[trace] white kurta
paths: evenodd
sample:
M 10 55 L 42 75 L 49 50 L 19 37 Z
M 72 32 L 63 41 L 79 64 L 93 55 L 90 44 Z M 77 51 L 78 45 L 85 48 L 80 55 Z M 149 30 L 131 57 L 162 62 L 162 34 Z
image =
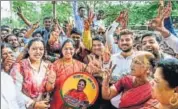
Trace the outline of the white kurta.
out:
M 20 93 L 22 92 L 18 91 L 20 92 L 17 91 L 14 82 L 13 84 L 13 79 L 6 73 L 2 71 L 1 72 L 1 109 L 25 109 L 25 101 Z

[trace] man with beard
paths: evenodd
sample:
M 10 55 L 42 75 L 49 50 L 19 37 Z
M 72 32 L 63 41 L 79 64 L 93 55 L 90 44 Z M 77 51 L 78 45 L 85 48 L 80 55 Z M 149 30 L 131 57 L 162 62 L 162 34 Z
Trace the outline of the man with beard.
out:
M 11 34 L 9 34 L 6 38 L 6 42 L 10 44 L 13 48 L 14 53 L 13 51 L 14 54 L 12 54 L 16 57 L 23 51 L 23 47 L 21 47 L 17 37 L 15 35 Z
M 110 61 L 114 64 L 112 65 L 116 64 L 116 68 L 114 70 L 112 74 L 112 78 L 115 82 L 116 81 L 129 73 L 131 69 L 130 68 L 133 56 L 135 55 L 133 48 L 133 43 L 134 39 L 133 36 L 133 32 L 129 30 L 122 30 L 119 36 L 121 36 L 118 39 L 118 45 L 119 47 L 122 51 L 111 56 L 111 60 Z
M 171 58 L 171 56 L 167 54 L 162 52 L 160 49 L 159 43 L 161 42 L 160 36 L 159 38 L 156 34 L 152 33 L 147 33 L 143 35 L 141 39 L 142 49 L 142 50 L 150 52 L 154 54 L 154 55 L 157 59 L 159 62 L 160 59 Z
M 134 38 L 133 33 L 132 31 L 125 29 L 120 32 L 119 37 L 117 37 L 117 42 L 118 40 L 117 44 L 118 46 L 121 50 L 121 52 L 116 53 L 111 56 L 110 62 L 112 62 L 112 65 L 116 65 L 115 69 L 114 69 L 112 74 L 111 77 L 111 83 L 115 83 L 116 81 L 121 79 L 123 77 L 129 74 L 130 74 L 131 68 L 131 64 L 132 60 L 136 53 L 135 51 L 134 53 L 133 46 Z M 114 109 L 118 107 L 119 100 L 118 102 L 119 95 L 111 99 L 111 104 L 115 107 L 111 107 L 109 108 Z
M 171 2 L 169 2 L 167 6 L 163 8 L 157 16 L 157 17 L 152 20 L 151 21 L 148 26 L 160 33 L 162 37 L 163 41 L 163 43 L 167 45 L 166 50 L 165 48 L 163 48 L 163 52 L 166 52 L 164 51 L 167 50 L 172 51 L 171 55 L 176 56 L 178 53 L 178 38 L 173 35 L 164 25 L 164 20 L 170 16 L 172 8 L 171 6 Z M 160 46 L 158 45 L 159 41 L 158 39 L 157 41 L 156 35 L 150 34 L 146 34 L 144 35 L 143 36 L 141 41 L 142 43 L 142 49 L 148 51 L 152 52 L 152 53 L 156 56 L 157 60 L 168 58 L 160 51 Z M 170 49 L 167 49 L 168 48 Z
M 82 62 L 83 62 L 85 56 L 89 54 L 91 52 L 85 48 L 81 40 L 82 40 L 82 34 L 77 28 L 73 28 L 71 32 L 71 37 L 75 43 L 76 50 L 75 51 L 74 58 Z

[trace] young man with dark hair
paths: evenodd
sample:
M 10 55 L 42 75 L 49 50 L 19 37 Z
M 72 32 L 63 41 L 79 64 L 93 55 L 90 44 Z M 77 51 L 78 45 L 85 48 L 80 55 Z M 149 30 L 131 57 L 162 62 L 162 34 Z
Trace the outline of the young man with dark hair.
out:
M 49 38 L 50 30 L 52 25 L 52 21 L 51 17 L 45 17 L 43 20 L 44 27 L 40 28 L 39 27 L 36 31 L 35 29 L 35 32 L 40 31 L 42 36 L 43 36 L 43 38 L 45 42 L 46 45 Z
M 104 37 L 97 36 L 93 38 L 92 41 L 92 46 L 91 53 L 86 56 L 85 55 L 84 62 L 84 63 L 88 64 L 89 62 L 89 58 L 93 56 L 99 61 L 103 61 L 98 59 L 101 58 L 104 52 L 105 48 L 105 42 L 103 38 Z
M 15 28 L 12 30 L 12 34 L 16 34 L 15 35 L 20 32 L 20 29 L 16 28 Z
M 160 37 L 153 33 L 147 33 L 143 35 L 141 39 L 142 50 L 147 51 L 148 51 L 154 54 L 157 59 L 166 58 L 170 57 L 170 56 L 164 53 L 160 50 L 160 46 L 159 45 L 161 41 Z
M 167 7 L 166 8 L 165 6 L 164 11 L 168 11 L 165 13 L 166 12 L 161 12 L 157 17 L 152 20 L 151 21 L 149 25 L 148 26 L 150 27 L 161 34 L 163 41 L 164 44 L 162 45 L 166 47 L 163 47 L 163 50 L 164 52 L 170 50 L 174 53 L 170 53 L 174 56 L 178 55 L 178 38 L 176 37 L 175 36 L 172 32 L 171 34 L 171 31 L 167 29 L 164 25 L 165 22 L 163 21 L 168 17 L 166 16 L 170 16 L 171 11 L 170 13 L 171 7 L 169 6 Z M 142 37 L 143 41 L 146 37 L 143 39 Z M 148 44 L 150 44 L 149 42 Z M 157 45 L 158 47 L 158 44 Z
M 30 28 L 31 26 L 31 30 L 32 28 L 34 32 L 35 31 L 36 33 L 36 31 L 40 31 L 41 34 L 44 40 L 46 45 L 47 45 L 47 42 L 49 38 L 48 36 L 49 36 L 52 23 L 52 18 L 50 17 L 44 17 L 43 21 L 44 27 L 36 29 L 36 28 L 33 29 L 32 26 L 33 28 L 33 24 L 25 18 L 25 17 L 22 12 L 20 8 L 18 8 L 17 16 L 18 15 Z
M 111 56 L 111 60 L 109 60 L 113 63 L 111 64 L 116 64 L 116 68 L 114 70 L 112 74 L 112 79 L 115 81 L 130 73 L 131 68 L 130 70 L 132 60 L 134 55 L 135 55 L 135 53 L 133 49 L 134 40 L 134 36 L 132 35 L 134 35 L 132 31 L 126 29 L 126 30 L 121 31 L 121 33 L 119 35 L 118 45 L 119 47 L 122 51 L 118 53 L 114 54 Z
M 90 51 L 86 49 L 84 45 L 83 46 L 82 38 L 82 34 L 77 28 L 73 28 L 71 32 L 71 36 L 70 34 L 72 40 L 75 42 L 75 46 L 76 48 L 74 56 L 74 58 L 82 62 L 84 62 L 84 58 L 88 53 L 89 55 Z
M 4 42 L 8 34 L 9 34 L 9 30 L 5 28 L 1 28 L 1 41 Z
M 13 54 L 16 58 L 23 50 L 23 47 L 21 47 L 19 42 L 17 36 L 13 35 L 14 34 L 9 34 L 6 38 L 6 43 L 10 44 L 13 48 L 12 50 L 14 51 Z

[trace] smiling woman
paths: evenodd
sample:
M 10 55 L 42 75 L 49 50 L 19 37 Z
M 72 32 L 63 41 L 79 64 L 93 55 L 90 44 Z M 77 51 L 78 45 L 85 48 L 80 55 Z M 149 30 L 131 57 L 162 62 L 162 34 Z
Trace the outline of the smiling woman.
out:
M 132 61 L 131 68 L 131 75 L 130 75 L 123 77 L 110 87 L 109 86 L 110 75 L 111 71 L 108 74 L 107 72 L 105 73 L 106 75 L 103 81 L 102 88 L 102 97 L 107 100 L 109 100 L 116 96 L 119 96 L 119 99 L 116 107 L 120 109 L 120 108 L 129 109 L 140 109 L 146 101 L 150 99 L 151 97 L 151 86 L 149 78 L 149 76 L 152 71 L 153 66 L 152 65 L 152 61 L 156 58 L 151 53 L 141 51 L 143 52 L 138 52 L 138 54 L 136 54 Z
M 152 91 L 152 95 L 154 99 L 150 99 L 145 105 L 143 109 L 178 109 L 178 95 L 177 91 L 178 83 L 178 60 L 176 59 L 164 59 L 166 60 L 161 60 L 158 64 L 158 65 L 154 74 L 154 82 Z
M 84 90 L 86 86 L 87 85 L 86 80 L 82 79 L 80 79 L 77 85 L 77 89 L 72 89 L 67 92 L 64 96 L 65 102 L 67 102 L 71 104 L 76 105 L 77 103 L 82 103 L 83 102 L 88 103 L 85 105 L 89 104 L 88 98 L 84 91 Z M 80 107 L 80 105 L 79 104 L 75 107 Z
M 75 44 L 73 40 L 69 39 L 67 39 L 63 44 L 61 48 L 62 50 L 61 58 L 62 56 L 62 58 L 55 61 L 50 69 L 56 73 L 56 80 L 54 93 L 52 97 L 51 105 L 50 109 L 63 109 L 64 103 L 62 99 L 62 97 L 59 92 L 62 88 L 62 84 L 68 76 L 75 73 L 75 72 L 79 72 L 86 71 L 90 73 L 99 72 L 100 68 L 96 66 L 97 62 L 96 60 L 90 61 L 88 65 L 86 65 L 77 60 L 76 61 L 73 57 L 75 52 Z
M 13 78 L 18 89 L 22 91 L 25 95 L 36 101 L 38 101 L 40 102 L 36 102 L 35 108 L 46 108 L 50 105 L 45 103 L 48 102 L 49 98 L 44 98 L 45 94 L 53 89 L 54 87 L 55 77 L 56 79 L 55 73 L 49 71 L 50 64 L 44 61 L 43 58 L 45 51 L 44 41 L 38 38 L 33 38 L 28 44 L 26 54 L 24 57 L 24 59 L 17 63 L 13 66 L 10 73 Z

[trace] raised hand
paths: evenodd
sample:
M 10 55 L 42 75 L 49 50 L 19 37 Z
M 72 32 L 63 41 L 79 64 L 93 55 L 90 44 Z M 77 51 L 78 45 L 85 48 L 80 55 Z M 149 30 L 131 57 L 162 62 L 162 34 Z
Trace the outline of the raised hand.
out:
M 33 30 L 34 29 L 37 29 L 39 26 L 39 21 L 36 22 L 36 23 L 32 25 Z
M 89 30 L 90 26 L 92 23 L 95 16 L 92 10 L 90 9 L 89 13 L 88 18 L 84 20 L 84 26 L 85 30 Z
M 161 27 L 165 26 L 163 24 L 163 19 L 159 18 L 161 17 L 157 17 L 155 18 L 149 22 L 148 26 L 156 30 L 160 30 L 160 26 Z
M 158 12 L 158 16 L 160 16 L 164 7 L 164 0 L 159 0 L 159 5 Z
M 172 9 L 171 2 L 170 0 L 166 7 L 161 8 L 163 7 L 159 8 L 159 12 L 157 17 L 150 21 L 148 26 L 156 30 L 161 31 L 164 27 L 164 19 L 170 16 L 171 11 Z
M 112 62 L 111 62 L 108 69 L 105 70 L 105 73 L 103 73 L 103 78 L 105 81 L 105 82 L 109 83 L 111 78 L 112 73 L 116 67 L 116 65 L 112 65 Z
M 104 63 L 108 63 L 111 57 L 111 52 L 112 46 L 110 46 L 112 45 L 108 46 L 107 42 L 105 45 L 105 49 L 102 55 L 102 58 Z
M 128 21 L 128 11 L 124 10 L 125 11 L 121 11 L 119 16 L 116 18 L 116 22 L 119 22 L 123 30 L 124 29 L 127 27 Z
M 21 8 L 19 7 L 17 7 L 17 15 L 21 16 L 22 14 Z
M 48 42 L 51 47 L 58 39 L 58 37 L 55 31 L 52 31 L 50 34 L 50 40 L 49 38 Z
M 58 19 L 56 18 L 54 19 L 53 20 L 54 24 L 59 24 L 58 21 Z
M 94 73 L 98 72 L 98 73 L 102 70 L 102 66 L 103 66 L 101 57 L 98 58 L 100 59 L 96 59 L 94 55 L 89 55 L 88 58 L 89 61 L 88 66 L 91 72 Z
M 11 57 L 6 57 L 3 62 L 3 67 L 5 72 L 9 72 L 12 66 L 15 62 L 16 60 L 14 56 L 9 56 Z
M 54 84 L 56 79 L 56 73 L 53 71 L 48 69 L 50 68 L 46 67 L 47 76 L 47 80 L 49 83 Z
M 66 24 L 66 30 L 68 34 L 69 32 L 68 37 L 69 35 L 72 30 L 73 26 L 74 25 L 70 22 Z

